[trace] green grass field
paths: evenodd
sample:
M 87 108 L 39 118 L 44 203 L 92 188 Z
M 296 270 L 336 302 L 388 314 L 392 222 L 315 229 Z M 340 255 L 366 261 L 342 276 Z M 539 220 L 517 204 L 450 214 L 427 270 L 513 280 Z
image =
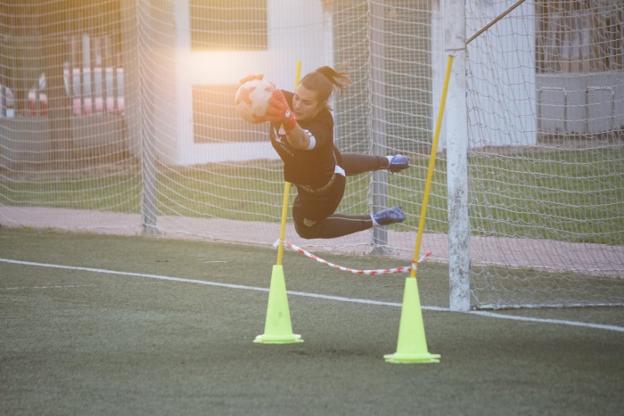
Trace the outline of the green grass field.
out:
M 564 241 L 624 245 L 624 147 L 615 147 L 611 149 L 569 149 L 564 152 L 543 150 L 531 153 L 524 157 L 480 154 L 470 156 L 470 182 L 471 226 L 474 234 L 554 239 Z M 283 186 L 281 182 L 280 163 L 263 161 L 226 165 L 209 165 L 193 168 L 160 167 L 157 183 L 159 211 L 162 215 L 205 216 L 258 221 L 278 221 Z M 105 173 L 59 174 L 33 178 L 18 177 L 0 184 L 0 204 L 139 212 L 142 178 L 136 166 L 116 172 L 113 168 Z M 404 229 L 416 227 L 427 166 L 427 157 L 413 157 L 412 166 L 405 174 L 389 175 L 388 204 L 400 204 L 409 215 Z M 437 164 L 429 206 L 427 229 L 433 232 L 447 232 L 446 163 L 442 158 Z M 362 213 L 368 210 L 366 202 L 368 179 L 350 179 L 342 209 L 347 213 Z
M 616 415 L 624 408 L 623 320 L 621 308 L 514 311 L 496 314 L 452 313 L 445 310 L 448 289 L 445 265 L 425 264 L 419 269 L 419 285 L 429 351 L 443 355 L 440 364 L 404 365 L 386 364 L 382 356 L 395 351 L 405 276 L 364 277 L 341 273 L 288 251 L 284 265 L 293 328 L 306 342 L 292 345 L 256 345 L 251 340 L 263 331 L 270 274 L 276 256 L 272 249 L 137 237 L 119 237 L 0 228 L 0 393 L 0 414 L 177 415 L 402 415 L 425 414 L 456 415 Z M 353 267 L 372 268 L 396 265 L 392 259 L 328 256 L 330 260 Z M 15 264 L 7 260 L 28 261 L 32 264 Z

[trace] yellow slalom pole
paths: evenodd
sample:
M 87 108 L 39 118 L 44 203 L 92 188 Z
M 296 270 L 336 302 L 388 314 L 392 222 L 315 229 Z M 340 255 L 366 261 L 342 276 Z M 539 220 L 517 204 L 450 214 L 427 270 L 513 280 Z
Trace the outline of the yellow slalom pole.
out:
M 427 209 L 436 160 L 437 150 L 445 108 L 445 106 L 452 66 L 454 57 L 452 55 L 448 55 L 443 87 L 436 122 L 429 161 L 422 204 L 421 205 L 420 215 L 414 251 L 412 259 L 412 268 L 410 273 L 410 277 L 416 277 L 416 270 L 418 262 L 425 225 Z
M 279 239 L 278 250 L 276 264 L 277 265 L 281 266 L 283 262 L 284 250 L 284 242 L 285 238 L 287 217 L 289 201 L 289 194 L 291 185 L 289 182 L 285 182 L 283 193 Z M 297 60 L 296 64 L 295 75 L 295 88 L 297 87 L 300 81 L 302 64 L 301 60 Z
M 303 342 L 301 335 L 293 333 L 288 303 L 285 279 L 282 265 L 284 253 L 284 245 L 289 199 L 289 195 L 291 184 L 285 180 L 282 203 L 280 230 L 277 258 L 276 264 L 272 267 L 271 281 L 269 291 L 264 333 L 256 337 L 254 342 L 264 344 L 284 344 L 299 343 Z M 299 84 L 301 71 L 301 62 L 299 59 L 296 63 L 295 83 L 295 87 Z
M 281 220 L 279 238 L 279 242 L 277 256 L 276 265 L 283 265 L 284 248 L 284 244 L 286 229 L 286 225 L 289 201 L 289 194 L 291 185 L 289 182 L 285 182 L 284 186 L 283 195 L 281 215 Z
M 416 268 L 425 224 L 426 214 L 434 170 L 438 144 L 453 60 L 453 56 L 449 54 L 447 63 L 442 94 L 440 101 L 431 150 L 423 199 L 421 207 L 419 223 L 410 275 L 405 281 L 405 285 L 397 345 L 397 351 L 393 354 L 383 356 L 388 363 L 438 363 L 441 355 L 429 353 L 427 347 L 416 275 Z

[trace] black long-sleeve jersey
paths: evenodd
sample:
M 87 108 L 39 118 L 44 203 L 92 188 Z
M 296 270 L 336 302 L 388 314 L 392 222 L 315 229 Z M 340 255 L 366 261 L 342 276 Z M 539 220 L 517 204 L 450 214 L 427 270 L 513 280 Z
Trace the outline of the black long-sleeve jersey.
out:
M 294 148 L 287 143 L 284 130 L 279 123 L 272 123 L 270 127 L 270 138 L 273 146 L 284 163 L 284 179 L 290 183 L 304 185 L 314 188 L 319 188 L 328 183 L 334 172 L 336 163 L 334 154 L 333 133 L 333 118 L 328 108 L 323 108 L 312 120 L 298 121 L 300 127 L 314 137 L 315 147 L 306 151 Z M 283 91 L 291 109 L 293 92 Z

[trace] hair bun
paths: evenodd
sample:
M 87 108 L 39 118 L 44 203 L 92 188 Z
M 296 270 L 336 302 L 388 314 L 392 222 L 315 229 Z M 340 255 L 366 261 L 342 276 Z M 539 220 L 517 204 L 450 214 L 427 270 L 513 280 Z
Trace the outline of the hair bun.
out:
M 344 72 L 339 72 L 329 66 L 321 66 L 314 71 L 319 73 L 329 80 L 334 86 L 337 90 L 341 91 L 351 83 L 348 73 Z

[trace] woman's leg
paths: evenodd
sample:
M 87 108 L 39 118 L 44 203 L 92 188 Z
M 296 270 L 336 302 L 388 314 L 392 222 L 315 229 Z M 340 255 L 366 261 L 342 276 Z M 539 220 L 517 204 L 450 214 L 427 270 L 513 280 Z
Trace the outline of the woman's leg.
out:
M 368 229 L 372 227 L 373 223 L 370 215 L 354 216 L 339 214 L 334 214 L 322 220 L 316 221 L 303 218 L 294 205 L 293 210 L 293 216 L 295 228 L 298 234 L 302 237 L 307 239 L 318 238 L 334 238 L 339 237 Z
M 364 215 L 358 216 L 339 214 L 334 214 L 324 219 L 316 221 L 304 218 L 301 214 L 301 211 L 293 207 L 293 215 L 296 232 L 302 237 L 307 239 L 316 238 L 334 238 L 369 229 L 374 225 L 386 225 L 403 222 L 405 220 L 405 216 L 400 207 L 387 208 L 378 212 L 373 215 Z
M 355 215 L 333 214 L 342 199 L 345 183 L 345 177 L 337 174 L 335 183 L 330 192 L 322 195 L 304 195 L 300 190 L 293 206 L 292 211 L 296 231 L 302 237 L 307 239 L 318 238 L 334 238 L 369 229 L 374 225 L 385 225 L 404 221 L 404 216 L 399 207 L 387 209 L 375 214 L 375 223 L 370 215 Z M 392 162 L 386 157 L 382 157 L 354 154 L 341 155 L 336 149 L 336 157 L 338 165 L 344 169 L 347 175 L 354 175 L 365 172 L 389 168 Z M 407 167 L 407 160 L 404 165 Z
M 344 176 L 337 175 L 335 179 L 335 182 L 330 191 L 322 195 L 311 195 L 299 190 L 292 208 L 292 212 L 295 228 L 298 234 L 304 238 L 335 238 L 371 228 L 373 224 L 371 217 L 368 215 L 354 216 L 343 215 L 334 213 L 340 202 L 343 194 L 346 180 Z
M 389 161 L 387 157 L 381 156 L 373 156 L 361 154 L 347 153 L 341 155 L 341 162 L 340 166 L 345 170 L 347 176 L 357 175 L 362 173 L 385 169 L 389 168 Z
M 399 154 L 385 157 L 379 156 L 372 156 L 360 154 L 345 154 L 340 157 L 341 162 L 338 162 L 341 167 L 345 170 L 347 176 L 351 176 L 367 172 L 386 169 L 393 173 L 401 171 L 409 167 L 409 158 Z
M 292 209 L 292 213 L 296 231 L 302 238 L 333 238 L 338 237 L 367 229 L 372 227 L 373 221 L 369 215 L 353 216 L 343 215 L 334 213 L 340 202 L 343 194 L 346 180 L 344 176 L 336 175 L 334 184 L 331 189 L 326 193 L 319 195 L 312 195 L 299 190 L 294 202 Z

